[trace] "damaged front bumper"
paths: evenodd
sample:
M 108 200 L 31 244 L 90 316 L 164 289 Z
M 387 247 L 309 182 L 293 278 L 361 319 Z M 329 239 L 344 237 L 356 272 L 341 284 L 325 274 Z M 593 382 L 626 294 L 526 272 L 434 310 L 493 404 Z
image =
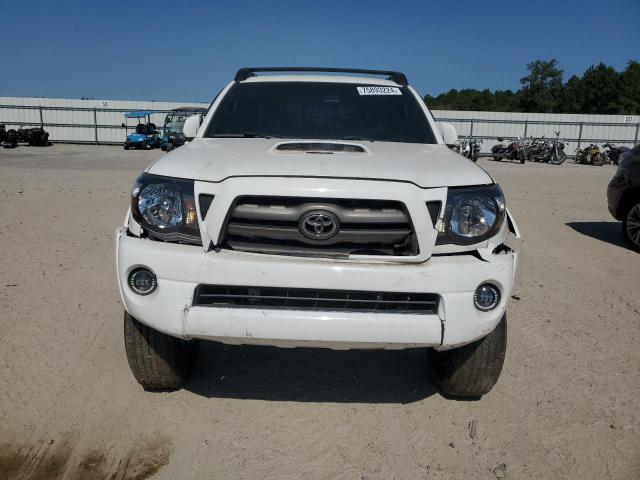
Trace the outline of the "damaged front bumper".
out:
M 435 255 L 423 263 L 404 264 L 389 262 L 371 263 L 288 257 L 227 251 L 205 251 L 197 247 L 159 242 L 128 235 L 126 227 L 116 230 L 116 249 L 118 282 L 123 303 L 127 311 L 142 323 L 167 334 L 187 339 L 193 338 L 213 340 L 231 344 L 256 344 L 282 346 L 312 346 L 338 349 L 365 348 L 394 349 L 427 346 L 446 349 L 472 342 L 490 333 L 502 318 L 512 289 L 518 254 L 509 248 L 481 252 L 481 257 L 473 254 Z M 193 306 L 194 293 L 197 286 L 202 284 L 296 288 L 428 293 L 438 294 L 440 300 L 437 314 L 420 314 L 369 312 L 290 310 Z M 158 289 L 148 296 L 135 295 L 127 285 L 128 274 L 140 265 L 151 269 L 157 276 Z M 475 309 L 473 298 L 476 288 L 485 281 L 497 285 L 502 293 L 499 305 L 488 313 Z

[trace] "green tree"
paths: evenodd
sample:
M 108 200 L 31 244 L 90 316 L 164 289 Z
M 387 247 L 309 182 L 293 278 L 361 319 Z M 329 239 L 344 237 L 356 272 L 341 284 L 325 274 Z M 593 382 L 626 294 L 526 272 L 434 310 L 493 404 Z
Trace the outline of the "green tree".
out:
M 573 75 L 564 85 L 562 79 L 563 72 L 559 67 L 556 59 L 550 60 L 537 60 L 527 65 L 529 74 L 521 79 L 522 88 L 516 92 L 467 89 L 459 90 L 453 89 L 434 97 L 429 95 L 425 96 L 425 102 L 433 109 L 448 110 L 534 112 L 624 114 L 640 114 L 640 63 L 636 61 L 629 61 L 624 71 L 620 72 L 602 63 L 588 68 L 581 77 Z
M 640 112 L 640 63 L 636 61 L 629 61 L 626 68 L 620 75 L 620 99 L 619 103 L 622 109 L 622 113 L 638 115 Z
M 573 75 L 566 83 L 560 93 L 558 99 L 558 104 L 556 110 L 557 113 L 581 113 L 583 110 L 583 82 L 581 78 L 575 75 Z
M 623 109 L 620 101 L 621 81 L 620 75 L 614 68 L 607 66 L 603 63 L 599 63 L 598 65 L 589 67 L 585 72 L 582 78 L 582 87 L 581 91 L 582 105 L 581 113 L 590 113 L 613 114 L 623 113 Z
M 520 103 L 522 111 L 529 112 L 552 112 L 556 110 L 563 84 L 562 79 L 563 71 L 558 68 L 558 63 L 556 59 L 549 60 L 537 60 L 528 64 L 529 75 L 519 79 L 522 86 L 520 99 Z

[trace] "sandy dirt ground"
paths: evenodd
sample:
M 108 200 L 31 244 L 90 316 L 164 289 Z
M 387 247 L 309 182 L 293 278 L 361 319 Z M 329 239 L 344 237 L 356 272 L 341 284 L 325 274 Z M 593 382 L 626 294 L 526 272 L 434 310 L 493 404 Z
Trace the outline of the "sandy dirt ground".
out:
M 113 252 L 113 230 L 124 219 L 130 188 L 136 175 L 162 152 L 123 151 L 120 147 L 58 146 L 0 149 L 0 478 L 130 479 L 157 478 L 312 479 L 533 478 L 640 479 L 640 255 L 624 247 L 619 225 L 606 210 L 605 189 L 615 167 L 497 163 L 482 158 L 479 163 L 499 179 L 522 232 L 521 261 L 510 311 L 508 353 L 501 379 L 493 391 L 478 401 L 458 401 L 442 397 L 412 352 L 344 351 L 203 345 L 195 373 L 183 391 L 146 393 L 130 375 L 122 340 L 122 307 L 116 289 Z

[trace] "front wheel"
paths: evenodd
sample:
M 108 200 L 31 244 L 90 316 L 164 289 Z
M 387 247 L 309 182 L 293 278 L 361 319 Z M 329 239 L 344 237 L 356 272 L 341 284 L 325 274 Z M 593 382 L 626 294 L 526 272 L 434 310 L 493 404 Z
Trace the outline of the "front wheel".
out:
M 623 235 L 627 243 L 636 251 L 640 251 L 640 199 L 637 199 L 629 204 L 625 210 L 622 227 L 623 231 Z
M 559 165 L 563 163 L 566 159 L 566 154 L 563 150 L 559 150 L 553 154 L 550 159 L 550 163 L 554 164 L 555 165 Z
M 592 164 L 595 166 L 600 166 L 605 165 L 606 161 L 605 156 L 600 153 L 596 154 L 597 155 L 592 156 Z
M 506 312 L 494 330 L 487 336 L 470 344 L 450 350 L 439 352 L 433 349 L 429 349 L 429 360 L 433 377 L 444 393 L 452 396 L 467 397 L 479 397 L 489 392 L 497 382 L 503 366 L 506 350 L 507 334 Z
M 126 354 L 131 371 L 138 382 L 146 389 L 173 389 L 181 387 L 187 379 L 197 356 L 198 341 L 185 341 L 159 332 L 139 322 L 125 311 L 124 316 L 124 337 Z

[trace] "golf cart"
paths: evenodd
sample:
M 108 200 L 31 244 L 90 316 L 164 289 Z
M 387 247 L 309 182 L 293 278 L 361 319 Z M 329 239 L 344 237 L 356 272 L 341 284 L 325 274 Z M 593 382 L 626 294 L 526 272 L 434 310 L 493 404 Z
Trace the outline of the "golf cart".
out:
M 184 144 L 186 140 L 186 138 L 183 133 L 183 128 L 185 121 L 189 116 L 198 115 L 204 116 L 207 110 L 206 108 L 198 107 L 181 107 L 172 110 L 166 116 L 161 139 L 161 149 L 168 152 Z
M 133 112 L 125 113 L 125 123 L 122 123 L 122 127 L 125 128 L 125 133 L 128 133 L 128 119 L 137 119 L 138 123 L 135 127 L 135 133 L 127 134 L 123 149 L 127 150 L 131 148 L 135 148 L 148 150 L 160 146 L 160 139 L 159 132 L 155 124 L 151 122 L 150 116 L 152 112 L 144 111 Z

